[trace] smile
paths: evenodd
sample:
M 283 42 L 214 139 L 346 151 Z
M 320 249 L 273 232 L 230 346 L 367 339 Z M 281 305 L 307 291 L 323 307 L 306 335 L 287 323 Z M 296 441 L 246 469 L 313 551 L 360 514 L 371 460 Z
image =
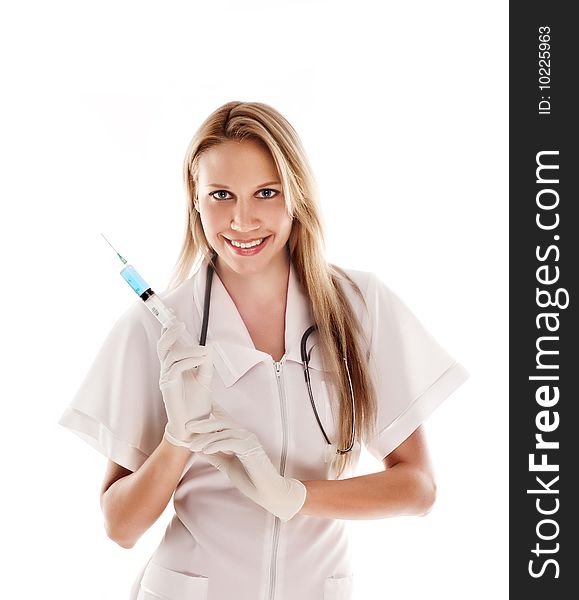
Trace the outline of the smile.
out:
M 232 245 L 237 247 L 244 248 L 248 248 L 260 245 L 263 241 L 264 238 L 258 238 L 258 239 L 246 242 L 240 242 L 233 240 L 229 240 Z
M 232 248 L 235 253 L 246 256 L 256 254 L 262 250 L 271 236 L 267 236 L 262 238 L 258 238 L 245 242 L 238 241 L 225 238 L 228 246 Z

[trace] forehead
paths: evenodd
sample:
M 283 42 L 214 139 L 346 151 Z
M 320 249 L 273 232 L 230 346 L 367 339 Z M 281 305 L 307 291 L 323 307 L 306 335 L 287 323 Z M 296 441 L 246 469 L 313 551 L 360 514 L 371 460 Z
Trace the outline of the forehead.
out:
M 198 175 L 200 185 L 215 183 L 253 182 L 257 183 L 279 179 L 278 172 L 274 161 L 268 149 L 260 142 L 253 140 L 234 141 L 230 140 L 219 144 L 207 150 L 200 156 L 198 166 L 199 166 Z

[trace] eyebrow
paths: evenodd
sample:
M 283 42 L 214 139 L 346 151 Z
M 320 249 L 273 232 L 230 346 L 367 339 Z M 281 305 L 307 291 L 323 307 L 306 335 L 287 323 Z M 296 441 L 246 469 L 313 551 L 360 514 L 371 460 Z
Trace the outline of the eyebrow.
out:
M 216 187 L 226 189 L 230 189 L 229 186 L 223 184 L 215 183 L 210 183 L 205 185 L 207 186 L 205 187 Z M 277 181 L 273 181 L 269 182 L 263 183 L 255 187 L 263 188 L 262 187 L 273 185 L 281 185 L 281 182 Z

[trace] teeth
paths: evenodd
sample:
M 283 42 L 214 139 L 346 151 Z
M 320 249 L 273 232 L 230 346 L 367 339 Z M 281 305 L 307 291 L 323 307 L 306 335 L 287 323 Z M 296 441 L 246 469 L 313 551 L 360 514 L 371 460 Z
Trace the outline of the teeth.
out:
M 263 238 L 247 243 L 243 243 L 232 240 L 230 240 L 231 244 L 234 246 L 241 248 L 250 248 L 261 244 L 263 240 Z

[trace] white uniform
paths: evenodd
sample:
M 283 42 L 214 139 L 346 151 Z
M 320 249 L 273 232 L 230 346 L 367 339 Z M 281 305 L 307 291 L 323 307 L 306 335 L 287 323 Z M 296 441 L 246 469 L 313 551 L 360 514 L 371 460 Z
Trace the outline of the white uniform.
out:
M 350 600 L 353 583 L 345 521 L 298 514 L 285 524 L 243 495 L 227 478 L 200 455 L 192 453 L 174 495 L 175 514 L 163 538 L 133 588 L 131 599 L 219 600 Z M 255 433 L 280 474 L 301 480 L 332 479 L 325 453 L 327 446 L 314 416 L 304 378 L 300 352 L 301 336 L 313 322 L 309 305 L 291 265 L 289 279 L 285 323 L 285 354 L 278 364 L 267 354 L 256 349 L 237 309 L 216 273 L 213 279 L 207 343 L 213 343 L 215 371 L 212 388 L 215 399 L 242 426 Z M 114 324 L 85 379 L 60 421 L 113 461 L 135 472 L 160 443 L 167 419 L 158 383 L 160 370 L 156 349 L 162 326 L 139 299 Z M 363 292 L 368 311 L 348 284 L 343 286 L 361 322 L 369 344 L 365 346 L 378 399 L 377 436 L 362 443 L 380 461 L 414 431 L 436 407 L 468 377 L 468 373 L 433 339 L 403 302 L 372 273 L 346 270 Z M 198 340 L 200 336 L 207 265 L 205 260 L 195 274 L 174 290 L 159 295 Z M 319 414 L 330 441 L 336 442 L 333 412 L 319 356 L 314 347 L 310 364 L 312 390 Z M 318 341 L 315 333 L 308 339 L 308 348 Z M 354 468 L 341 477 L 354 476 Z

